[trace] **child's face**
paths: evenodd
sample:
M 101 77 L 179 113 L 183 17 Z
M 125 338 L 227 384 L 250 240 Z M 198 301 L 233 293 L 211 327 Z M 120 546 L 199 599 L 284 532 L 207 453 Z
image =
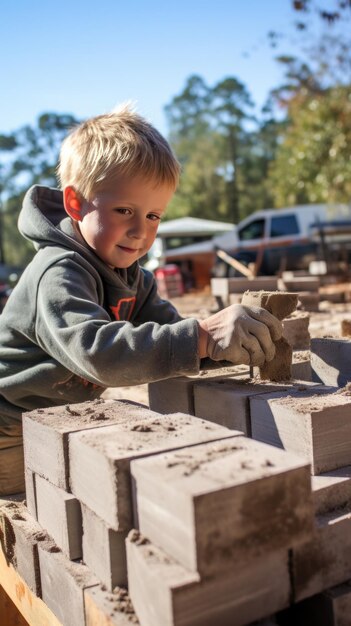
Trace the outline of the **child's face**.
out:
M 117 181 L 100 191 L 95 193 L 90 201 L 84 200 L 78 200 L 73 188 L 65 188 L 64 193 L 66 211 L 79 223 L 80 232 L 87 243 L 106 264 L 113 268 L 127 268 L 144 255 L 149 250 L 155 239 L 160 220 L 174 192 L 170 185 L 157 185 L 152 181 L 136 177 L 119 177 Z M 69 210 L 73 195 L 73 211 Z

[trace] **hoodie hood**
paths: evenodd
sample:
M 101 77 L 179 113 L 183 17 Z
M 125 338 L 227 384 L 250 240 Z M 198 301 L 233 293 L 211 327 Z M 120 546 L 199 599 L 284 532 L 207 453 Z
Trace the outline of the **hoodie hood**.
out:
M 121 280 L 130 287 L 136 286 L 139 270 L 138 261 L 126 269 L 119 269 L 113 270 L 106 265 L 87 244 L 74 224 L 65 211 L 63 201 L 63 192 L 59 189 L 35 185 L 29 189 L 24 198 L 23 205 L 18 221 L 18 229 L 23 236 L 32 242 L 36 250 L 50 246 L 59 246 L 78 253 L 90 262 L 103 277 L 105 282 L 115 284 L 116 273 Z

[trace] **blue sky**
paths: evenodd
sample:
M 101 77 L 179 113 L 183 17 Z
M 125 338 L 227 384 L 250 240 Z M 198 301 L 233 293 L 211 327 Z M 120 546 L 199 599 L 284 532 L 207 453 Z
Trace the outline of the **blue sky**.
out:
M 245 84 L 257 106 L 262 106 L 270 89 L 280 84 L 282 77 L 281 70 L 273 59 L 275 53 L 267 44 L 267 31 L 274 29 L 287 31 L 294 19 L 289 0 L 170 0 L 136 0 L 129 2 L 118 0 L 12 0 L 5 0 L 0 11 L 1 24 L 0 51 L 1 94 L 0 101 L 0 132 L 5 133 L 27 123 L 32 124 L 40 113 L 47 111 L 70 113 L 82 118 L 106 112 L 125 99 L 136 101 L 138 111 L 144 115 L 162 132 L 168 134 L 163 107 L 183 89 L 187 77 L 194 73 L 199 74 L 211 85 L 228 75 L 235 76 Z M 282 51 L 293 50 L 291 42 Z

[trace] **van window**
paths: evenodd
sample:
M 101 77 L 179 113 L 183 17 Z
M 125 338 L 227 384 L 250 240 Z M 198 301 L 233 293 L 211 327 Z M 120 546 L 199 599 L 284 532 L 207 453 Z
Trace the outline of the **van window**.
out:
M 248 224 L 240 230 L 238 231 L 238 235 L 239 239 L 243 241 L 247 240 L 263 238 L 264 234 L 265 219 L 260 219 L 253 221 L 249 224 Z
M 299 234 L 299 229 L 296 216 L 292 214 L 290 215 L 272 217 L 271 224 L 271 237 L 279 237 L 289 235 L 294 235 Z

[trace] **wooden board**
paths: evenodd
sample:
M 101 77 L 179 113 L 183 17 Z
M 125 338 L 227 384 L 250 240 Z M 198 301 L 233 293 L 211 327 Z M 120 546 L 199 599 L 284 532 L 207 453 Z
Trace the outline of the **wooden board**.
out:
M 0 617 L 3 618 L 3 615 L 7 615 L 7 620 L 1 618 L 0 623 L 13 626 L 50 626 L 63 626 L 39 597 L 35 596 L 23 580 L 17 573 L 12 565 L 8 565 L 3 552 L 0 547 L 0 584 L 4 591 L 0 595 Z M 16 608 L 20 615 L 16 615 Z M 9 601 L 5 600 L 7 595 Z M 21 619 L 20 614 L 25 619 Z

